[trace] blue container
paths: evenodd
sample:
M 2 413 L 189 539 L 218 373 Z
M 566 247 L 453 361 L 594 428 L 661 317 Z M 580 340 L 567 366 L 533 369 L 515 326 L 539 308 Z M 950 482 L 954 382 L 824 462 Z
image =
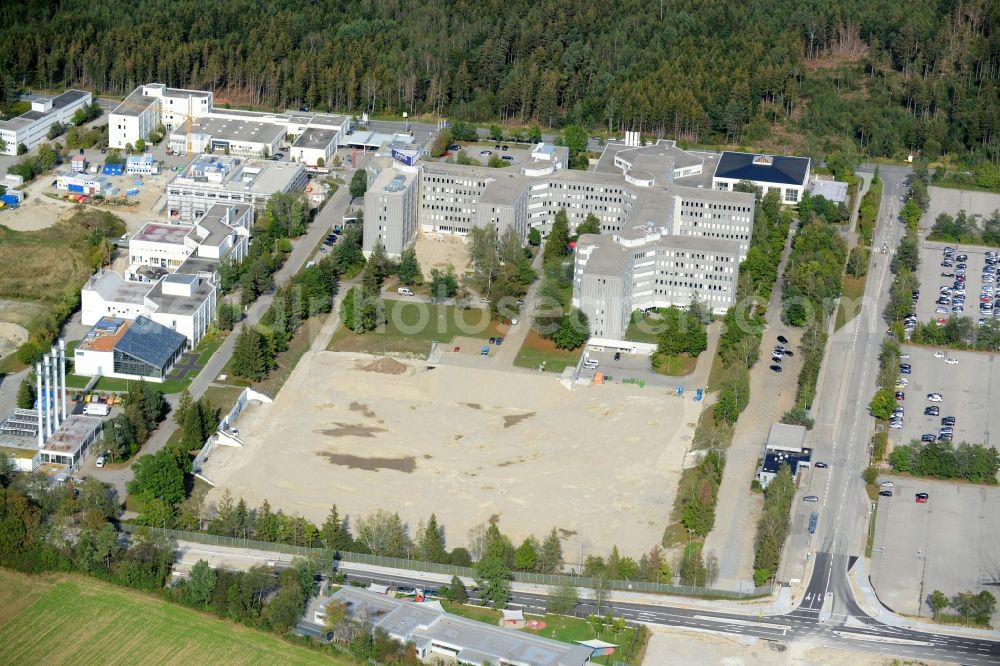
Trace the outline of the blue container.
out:
M 84 193 L 84 189 L 83 185 L 71 184 L 67 187 L 70 192 L 81 194 Z

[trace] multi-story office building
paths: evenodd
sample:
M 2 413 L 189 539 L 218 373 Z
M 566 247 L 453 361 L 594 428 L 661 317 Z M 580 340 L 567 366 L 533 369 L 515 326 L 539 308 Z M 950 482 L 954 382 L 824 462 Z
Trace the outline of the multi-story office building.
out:
M 22 144 L 29 150 L 48 140 L 48 132 L 52 125 L 59 123 L 66 125 L 71 124 L 73 115 L 80 109 L 90 105 L 92 101 L 92 93 L 80 90 L 72 89 L 52 98 L 40 97 L 31 101 L 31 109 L 20 116 L 7 120 L 0 120 L 0 139 L 2 143 L 0 154 L 17 155 L 18 146 Z
M 711 175 L 703 167 L 710 155 L 697 155 L 677 148 L 671 141 L 643 147 L 634 138 L 629 144 L 611 144 L 594 171 L 572 171 L 560 168 L 558 160 L 534 160 L 517 171 L 442 163 L 419 164 L 417 224 L 413 224 L 410 209 L 390 204 L 383 187 L 397 176 L 380 173 L 366 201 L 365 238 L 381 239 L 390 253 L 400 252 L 414 240 L 417 231 L 465 235 L 474 227 L 494 226 L 501 234 L 512 228 L 522 240 L 533 226 L 546 235 L 558 210 L 565 210 L 572 231 L 591 214 L 599 220 L 602 234 L 581 236 L 576 247 L 573 304 L 588 316 L 594 336 L 617 339 L 624 335 L 632 310 L 690 304 L 695 298 L 719 314 L 734 302 L 739 263 L 745 258 L 752 234 L 755 206 L 754 194 L 711 189 Z
M 415 169 L 397 168 L 389 165 L 388 160 L 380 160 L 368 171 L 376 173 L 366 192 L 364 199 L 364 211 L 363 250 L 368 256 L 378 243 L 382 244 L 388 257 L 397 257 L 412 243 L 416 233 L 418 176 Z
M 194 221 L 217 203 L 247 203 L 261 210 L 273 194 L 295 191 L 304 188 L 308 177 L 303 166 L 299 163 L 248 160 L 231 156 L 201 155 L 192 162 L 167 185 L 167 206 L 170 217 L 184 221 Z

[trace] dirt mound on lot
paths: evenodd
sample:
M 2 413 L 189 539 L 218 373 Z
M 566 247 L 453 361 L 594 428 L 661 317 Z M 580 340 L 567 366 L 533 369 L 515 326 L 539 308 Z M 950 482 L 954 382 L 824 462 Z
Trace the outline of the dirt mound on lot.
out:
M 0 322 L 0 358 L 12 353 L 22 344 L 28 340 L 28 331 L 22 326 L 9 322 Z
M 359 369 L 369 372 L 374 372 L 382 374 L 397 375 L 403 374 L 408 370 L 406 365 L 390 357 L 382 357 L 374 361 L 360 366 Z

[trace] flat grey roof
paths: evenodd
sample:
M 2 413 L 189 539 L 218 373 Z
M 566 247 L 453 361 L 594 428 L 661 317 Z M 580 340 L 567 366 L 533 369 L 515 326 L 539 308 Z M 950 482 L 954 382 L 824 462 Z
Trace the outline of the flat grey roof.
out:
M 826 199 L 838 203 L 845 203 L 847 198 L 848 183 L 840 181 L 814 179 L 809 182 L 808 189 L 809 193 L 815 196 L 822 196 Z
M 215 289 L 205 280 L 201 280 L 192 297 L 164 294 L 162 289 L 163 281 L 157 283 L 149 293 L 149 298 L 157 304 L 156 313 L 163 313 L 185 315 L 192 315 L 212 294 Z
M 373 182 L 370 185 L 368 191 L 375 193 L 386 193 L 391 194 L 404 191 L 408 185 L 414 181 L 416 177 L 416 173 L 401 171 L 389 166 L 380 170 Z M 397 178 L 402 178 L 402 184 L 405 185 L 397 190 L 387 189 L 387 187 Z
M 293 148 L 324 149 L 332 143 L 337 140 L 338 134 L 337 130 L 313 128 L 306 128 L 296 139 L 292 146 Z
M 136 304 L 143 304 L 145 296 L 149 293 L 150 287 L 149 283 L 127 281 L 117 272 L 110 270 L 103 270 L 89 278 L 86 288 L 96 291 L 107 301 L 112 301 Z
M 624 277 L 629 263 L 629 256 L 630 249 L 625 248 L 615 242 L 611 236 L 604 234 L 584 234 L 579 237 L 577 241 L 578 252 L 581 246 L 595 246 L 588 257 L 585 269 L 585 275 L 609 275 L 617 277 Z
M 211 117 L 202 117 L 192 120 L 190 133 L 211 135 L 213 140 L 261 143 L 270 145 L 285 135 L 285 128 L 275 124 L 256 121 Z
M 176 269 L 178 274 L 187 274 L 192 276 L 209 275 L 214 275 L 218 270 L 220 264 L 220 260 L 208 257 L 203 257 L 192 254 Z M 231 249 L 227 254 L 232 251 Z
M 622 174 L 622 169 L 614 164 L 615 159 L 619 157 L 629 162 L 632 166 L 629 172 L 639 177 L 645 174 L 654 178 L 661 184 L 665 184 L 668 170 L 680 169 L 704 164 L 705 160 L 701 157 L 677 147 L 675 141 L 661 140 L 651 145 L 638 147 L 615 143 L 607 144 L 595 168 L 595 172 Z
M 802 426 L 776 423 L 771 425 L 769 431 L 767 439 L 767 447 L 778 447 L 786 449 L 790 449 L 801 450 L 805 441 L 806 428 Z
M 495 169 L 496 174 L 492 176 L 492 181 L 487 184 L 479 201 L 484 204 L 511 205 L 529 185 L 529 181 L 518 173 L 505 173 L 506 169 Z
M 75 89 L 70 89 L 53 98 L 39 98 L 34 101 L 40 101 L 44 99 L 51 99 L 52 105 L 52 110 L 47 112 L 37 111 L 32 109 L 14 118 L 0 122 L 0 128 L 14 130 L 20 129 L 29 125 L 51 114 L 54 110 L 63 108 L 75 103 L 82 99 L 86 98 L 91 93 Z
M 584 666 L 589 660 L 592 650 L 586 646 L 556 641 L 533 634 L 500 627 L 446 613 L 434 604 L 424 604 L 396 599 L 358 588 L 343 587 L 333 595 L 333 599 L 346 602 L 350 616 L 366 608 L 371 615 L 373 625 L 408 641 L 432 642 L 455 649 L 462 663 L 503 662 L 528 666 Z
M 86 439 L 92 434 L 94 430 L 101 427 L 102 420 L 96 417 L 69 415 L 67 419 L 45 443 L 41 451 L 51 451 L 65 455 L 74 455 L 80 448 Z
M 111 113 L 115 114 L 129 116 L 138 116 L 152 104 L 156 102 L 157 98 L 148 96 L 142 94 L 143 87 L 139 86 L 122 101 Z
M 209 216 L 205 215 L 195 220 L 194 224 L 203 228 L 207 233 L 206 237 L 201 238 L 200 243 L 205 244 L 219 245 L 232 232 L 232 228 L 227 224 L 223 222 L 219 216 Z

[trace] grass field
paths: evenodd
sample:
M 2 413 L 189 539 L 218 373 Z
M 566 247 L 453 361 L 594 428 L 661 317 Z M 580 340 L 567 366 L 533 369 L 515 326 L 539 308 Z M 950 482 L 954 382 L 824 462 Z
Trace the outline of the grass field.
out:
M 124 225 L 110 214 L 103 218 L 97 213 L 84 212 L 42 230 L 27 232 L 16 231 L 0 224 L 0 264 L 4 267 L 0 274 L 0 296 L 33 301 L 55 301 L 66 292 L 77 292 L 91 274 L 90 251 L 87 240 L 92 228 L 124 229 Z
M 620 645 L 624 649 L 631 642 L 635 629 L 625 628 L 616 635 L 610 627 L 605 628 L 596 636 L 594 629 L 586 619 L 559 615 L 548 614 L 543 616 L 526 616 L 530 619 L 541 619 L 545 624 L 545 628 L 537 631 L 524 629 L 525 633 L 533 633 L 542 637 L 569 643 L 597 638 Z M 461 605 L 445 601 L 441 603 L 447 612 L 496 626 L 502 614 L 493 608 L 468 605 Z M 624 657 L 621 653 L 604 657 L 593 657 L 593 664 L 611 664 Z
M 631 314 L 628 328 L 625 334 L 625 340 L 638 342 L 658 344 L 658 337 L 656 331 L 661 322 L 656 318 L 652 318 L 648 316 L 641 311 L 637 310 Z
M 653 364 L 653 368 L 657 373 L 669 376 L 684 376 L 688 375 L 694 371 L 697 365 L 698 357 L 693 357 L 688 354 L 682 354 L 674 356 L 654 356 L 656 360 Z
M 102 663 L 233 664 L 315 664 L 325 663 L 346 664 L 350 662 L 286 643 L 277 637 L 240 626 L 160 600 L 152 595 L 135 592 L 81 576 L 63 575 L 34 578 L 0 569 L 0 641 L 5 647 L 2 661 L 6 664 Z
M 575 365 L 583 350 L 568 351 L 559 349 L 549 340 L 544 339 L 533 330 L 529 330 L 524 342 L 515 359 L 514 365 L 518 367 L 535 369 L 543 362 L 545 362 L 545 372 L 562 372 L 566 367 Z
M 862 298 L 864 294 L 866 281 L 866 277 L 854 278 L 850 276 L 845 276 L 843 282 L 843 292 L 837 312 L 835 330 L 838 330 L 855 317 L 860 312 L 862 304 Z
M 504 334 L 490 319 L 488 310 L 477 308 L 462 309 L 451 305 L 441 305 L 393 299 L 384 299 L 386 323 L 378 330 L 359 335 L 342 326 L 338 328 L 327 348 L 332 351 L 342 351 L 376 353 L 399 353 L 426 355 L 430 350 L 430 342 L 449 343 L 457 336 L 485 339 Z

